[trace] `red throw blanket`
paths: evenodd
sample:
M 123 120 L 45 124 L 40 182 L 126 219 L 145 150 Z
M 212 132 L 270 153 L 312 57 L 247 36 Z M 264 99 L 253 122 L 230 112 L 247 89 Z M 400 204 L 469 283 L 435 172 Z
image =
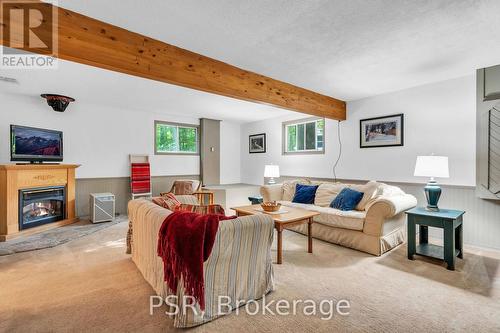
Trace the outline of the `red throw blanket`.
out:
M 173 293 L 177 293 L 178 283 L 182 277 L 184 284 L 185 294 L 194 297 L 199 304 L 201 309 L 205 310 L 203 263 L 209 258 L 215 241 L 216 235 L 218 229 L 219 221 L 236 218 L 235 216 L 229 217 L 215 214 L 201 215 L 196 213 L 183 211 L 176 211 L 169 215 L 163 223 L 159 231 L 157 251 L 158 256 L 162 258 L 164 266 L 164 280 Z

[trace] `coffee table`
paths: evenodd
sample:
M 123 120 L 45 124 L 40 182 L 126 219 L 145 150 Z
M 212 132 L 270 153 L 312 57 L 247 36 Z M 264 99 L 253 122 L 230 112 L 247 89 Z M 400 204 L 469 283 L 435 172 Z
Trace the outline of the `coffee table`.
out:
M 312 244 L 312 230 L 313 218 L 320 213 L 299 208 L 282 206 L 281 210 L 287 212 L 281 213 L 269 213 L 263 212 L 260 205 L 248 205 L 250 206 L 245 206 L 230 208 L 236 211 L 237 216 L 253 215 L 258 214 L 266 214 L 273 218 L 275 227 L 277 231 L 277 264 L 282 264 L 282 233 L 284 229 L 305 223 L 308 223 L 308 253 L 313 253 Z

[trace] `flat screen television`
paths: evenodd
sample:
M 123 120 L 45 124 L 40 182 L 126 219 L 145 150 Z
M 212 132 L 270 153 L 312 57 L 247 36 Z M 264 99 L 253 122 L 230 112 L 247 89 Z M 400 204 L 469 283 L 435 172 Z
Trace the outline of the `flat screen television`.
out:
M 57 162 L 63 160 L 63 133 L 59 131 L 21 126 L 11 124 L 10 129 L 11 161 L 27 161 L 33 163 L 39 163 L 47 161 Z

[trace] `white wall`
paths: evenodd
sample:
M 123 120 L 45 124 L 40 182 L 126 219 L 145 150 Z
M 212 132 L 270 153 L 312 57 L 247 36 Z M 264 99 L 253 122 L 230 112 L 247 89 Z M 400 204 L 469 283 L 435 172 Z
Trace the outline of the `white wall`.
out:
M 199 124 L 199 119 L 192 117 L 186 117 L 112 108 L 100 105 L 91 105 L 78 102 L 71 104 L 64 113 L 54 112 L 40 97 L 14 94 L 5 94 L 0 92 L 0 163 L 10 163 L 9 134 L 9 125 L 14 124 L 62 130 L 64 134 L 64 163 L 74 163 L 83 165 L 77 169 L 77 178 L 128 177 L 130 173 L 129 168 L 128 155 L 132 153 L 137 154 L 150 154 L 152 170 L 152 176 L 183 175 L 199 175 L 199 156 L 192 156 L 154 155 L 154 120 L 161 120 L 195 124 Z M 238 169 L 227 175 L 229 180 L 239 180 L 239 157 L 236 165 L 227 158 L 222 164 L 228 170 Z M 236 146 L 239 147 L 239 126 L 227 126 L 222 122 L 223 133 L 226 127 L 230 133 L 224 137 L 237 137 Z M 225 145 L 220 153 L 224 156 L 228 155 L 224 149 L 230 149 L 232 154 L 239 156 L 239 151 L 235 151 L 234 139 L 229 146 Z M 226 160 L 232 164 L 228 166 L 224 165 Z
M 241 175 L 240 142 L 241 136 L 240 132 L 241 128 L 240 124 L 223 121 L 220 124 L 220 148 L 221 152 L 220 159 L 220 180 L 221 184 L 226 184 L 239 183 L 241 180 Z
M 348 103 L 348 119 L 341 124 L 343 148 L 343 156 L 337 168 L 337 177 L 347 179 L 371 179 L 400 182 L 425 182 L 412 176 L 415 158 L 418 154 L 443 154 L 450 157 L 450 179 L 442 180 L 443 184 L 475 185 L 475 76 L 471 76 L 418 87 Z M 0 114 L 0 163 L 8 163 L 10 159 L 9 146 L 9 124 L 15 124 L 63 130 L 65 139 L 65 163 L 83 164 L 77 171 L 77 178 L 117 177 L 129 175 L 128 153 L 147 153 L 152 156 L 152 175 L 186 175 L 199 174 L 199 158 L 195 156 L 153 156 L 153 120 L 162 120 L 198 124 L 197 118 L 134 111 L 112 108 L 100 105 L 86 105 L 78 101 L 70 105 L 65 113 L 55 113 L 36 96 L 0 93 L 1 108 Z M 264 165 L 268 163 L 279 164 L 283 175 L 333 178 L 332 167 L 338 153 L 337 122 L 328 120 L 326 124 L 326 154 L 285 156 L 281 155 L 281 121 L 306 117 L 295 112 L 288 116 L 240 125 L 236 123 L 221 121 L 221 183 L 243 182 L 257 184 L 262 183 Z M 405 113 L 405 147 L 359 149 L 359 119 L 391 114 Z M 267 154 L 248 154 L 248 135 L 267 132 Z
M 427 179 L 415 178 L 413 174 L 416 156 L 434 153 L 449 156 L 450 170 L 450 178 L 439 180 L 444 184 L 475 186 L 475 75 L 465 77 L 427 85 L 355 101 L 347 103 L 347 120 L 341 123 L 342 157 L 337 168 L 337 177 L 341 179 L 377 180 L 399 182 L 425 182 Z M 242 181 L 253 184 L 260 184 L 263 180 L 264 165 L 270 163 L 279 164 L 282 175 L 333 178 L 332 168 L 339 151 L 339 143 L 337 137 L 337 121 L 326 120 L 325 141 L 326 154 L 322 155 L 282 155 L 281 140 L 282 122 L 291 119 L 299 119 L 308 116 L 297 114 L 288 116 L 242 125 L 241 136 L 241 169 Z M 388 115 L 405 113 L 405 143 L 403 147 L 369 148 L 363 149 L 359 148 L 359 119 Z M 248 134 L 267 133 L 267 154 L 248 154 Z

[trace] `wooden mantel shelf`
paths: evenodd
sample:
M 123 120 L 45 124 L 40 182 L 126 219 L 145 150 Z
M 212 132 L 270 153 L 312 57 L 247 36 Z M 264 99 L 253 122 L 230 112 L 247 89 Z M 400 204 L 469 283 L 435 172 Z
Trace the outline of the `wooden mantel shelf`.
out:
M 25 163 L 27 164 L 0 164 L 0 170 L 26 170 L 47 169 L 75 169 L 79 167 L 81 165 L 75 164 L 29 164 Z
M 20 236 L 25 236 L 46 230 L 75 222 L 79 220 L 75 213 L 75 169 L 81 165 L 71 164 L 0 164 L 0 241 L 5 241 L 12 238 Z M 66 215 L 64 220 L 19 231 L 19 190 L 41 187 L 48 187 L 51 186 L 66 186 Z

